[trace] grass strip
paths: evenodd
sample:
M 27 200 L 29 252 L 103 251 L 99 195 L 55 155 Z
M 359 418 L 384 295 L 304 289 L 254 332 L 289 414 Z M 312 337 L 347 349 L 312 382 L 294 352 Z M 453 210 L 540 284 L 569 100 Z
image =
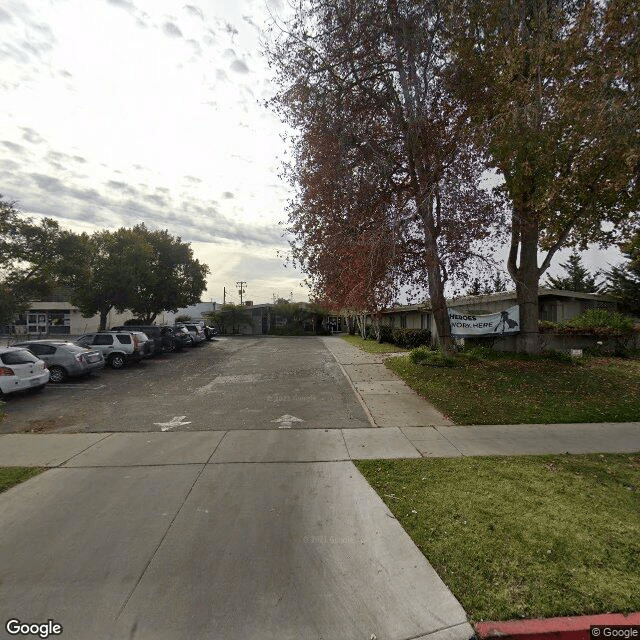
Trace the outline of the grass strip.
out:
M 0 467 L 0 493 L 7 490 L 11 487 L 39 474 L 45 470 L 44 468 L 18 467 Z
M 447 368 L 412 364 L 406 356 L 387 360 L 385 364 L 409 385 L 457 424 L 512 424 L 590 422 L 627 422 L 640 420 L 640 360 L 628 360 L 617 358 L 589 358 L 578 364 L 565 364 L 546 359 L 523 359 L 513 356 L 474 362 L 460 358 L 458 366 Z
M 361 349 L 366 352 L 371 353 L 390 353 L 407 352 L 407 350 L 405 349 L 389 343 L 378 343 L 374 340 L 365 340 L 356 335 L 342 335 L 341 338 L 350 344 Z
M 368 460 L 355 463 L 461 603 L 473 622 L 616 612 L 626 613 L 640 610 L 640 454 L 561 455 L 413 460 Z

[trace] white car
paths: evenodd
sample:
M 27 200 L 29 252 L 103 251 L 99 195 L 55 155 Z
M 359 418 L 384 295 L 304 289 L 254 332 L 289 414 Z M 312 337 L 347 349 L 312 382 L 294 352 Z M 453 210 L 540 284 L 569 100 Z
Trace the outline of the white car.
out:
M 25 348 L 19 347 L 0 347 L 0 394 L 6 394 L 29 389 L 41 390 L 49 380 L 50 373 L 45 362 L 35 356 Z

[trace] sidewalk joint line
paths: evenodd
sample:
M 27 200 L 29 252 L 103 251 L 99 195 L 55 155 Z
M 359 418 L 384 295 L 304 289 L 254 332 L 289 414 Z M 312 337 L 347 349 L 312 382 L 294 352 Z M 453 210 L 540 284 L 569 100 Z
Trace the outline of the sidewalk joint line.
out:
M 430 636 L 441 632 L 450 629 L 464 625 L 472 626 L 467 619 L 465 621 L 442 627 L 426 633 L 421 633 L 417 635 L 405 638 L 402 640 L 416 640 Z M 469 637 L 474 639 L 475 635 L 474 634 Z
M 222 437 L 219 441 L 215 447 L 213 451 L 205 463 L 205 465 L 210 463 L 211 460 L 225 438 L 229 432 L 230 431 L 225 431 Z
M 60 467 L 76 457 L 87 451 L 87 450 L 105 440 L 113 434 L 109 431 L 104 437 L 99 439 L 92 443 L 84 449 L 78 452 L 67 459 L 58 464 L 57 467 Z
M 340 429 L 341 434 L 342 438 L 348 458 L 350 460 L 352 459 L 350 450 L 346 442 L 346 439 L 344 433 L 344 429 Z
M 461 456 L 466 457 L 468 457 L 452 442 L 441 432 L 439 430 L 440 426 L 434 426 L 435 430 L 457 451 L 459 452 Z M 453 425 L 451 426 L 455 426 L 457 425 Z

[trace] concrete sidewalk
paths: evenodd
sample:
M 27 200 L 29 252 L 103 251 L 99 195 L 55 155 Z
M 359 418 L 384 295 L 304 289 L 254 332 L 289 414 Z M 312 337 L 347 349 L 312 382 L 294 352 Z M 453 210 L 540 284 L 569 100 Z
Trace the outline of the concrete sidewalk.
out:
M 44 466 L 52 469 L 0 495 L 0 615 L 32 623 L 51 620 L 64 626 L 63 638 L 152 639 L 223 638 L 227 640 L 296 640 L 307 637 L 328 640 L 467 640 L 474 634 L 462 607 L 350 460 L 368 458 L 404 458 L 592 452 L 632 452 L 640 450 L 640 423 L 455 426 L 385 368 L 381 357 L 363 353 L 337 338 L 324 341 L 350 382 L 368 416 L 372 428 L 297 428 L 191 431 L 0 435 L 0 466 Z
M 498 425 L 345 429 L 293 429 L 178 432 L 72 434 L 0 434 L 0 466 L 84 467 L 275 462 L 323 462 L 367 459 L 545 454 L 562 453 L 627 453 L 640 451 L 640 422 L 630 423 L 558 424 L 550 425 Z
M 350 383 L 355 394 L 368 417 L 372 427 L 399 427 L 438 426 L 453 425 L 451 421 L 415 392 L 384 365 L 385 354 L 369 354 L 336 337 L 323 338 L 324 345 L 331 353 Z

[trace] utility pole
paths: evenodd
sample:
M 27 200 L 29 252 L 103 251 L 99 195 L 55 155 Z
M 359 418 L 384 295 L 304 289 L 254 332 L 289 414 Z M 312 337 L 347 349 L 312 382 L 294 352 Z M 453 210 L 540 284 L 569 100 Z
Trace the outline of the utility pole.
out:
M 242 307 L 243 301 L 243 295 L 245 292 L 245 288 L 244 290 L 243 285 L 245 285 L 248 283 L 245 281 L 239 281 L 235 284 L 239 287 L 238 292 L 240 296 L 240 304 Z
M 227 304 L 226 303 L 226 287 L 223 287 L 223 305 Z

